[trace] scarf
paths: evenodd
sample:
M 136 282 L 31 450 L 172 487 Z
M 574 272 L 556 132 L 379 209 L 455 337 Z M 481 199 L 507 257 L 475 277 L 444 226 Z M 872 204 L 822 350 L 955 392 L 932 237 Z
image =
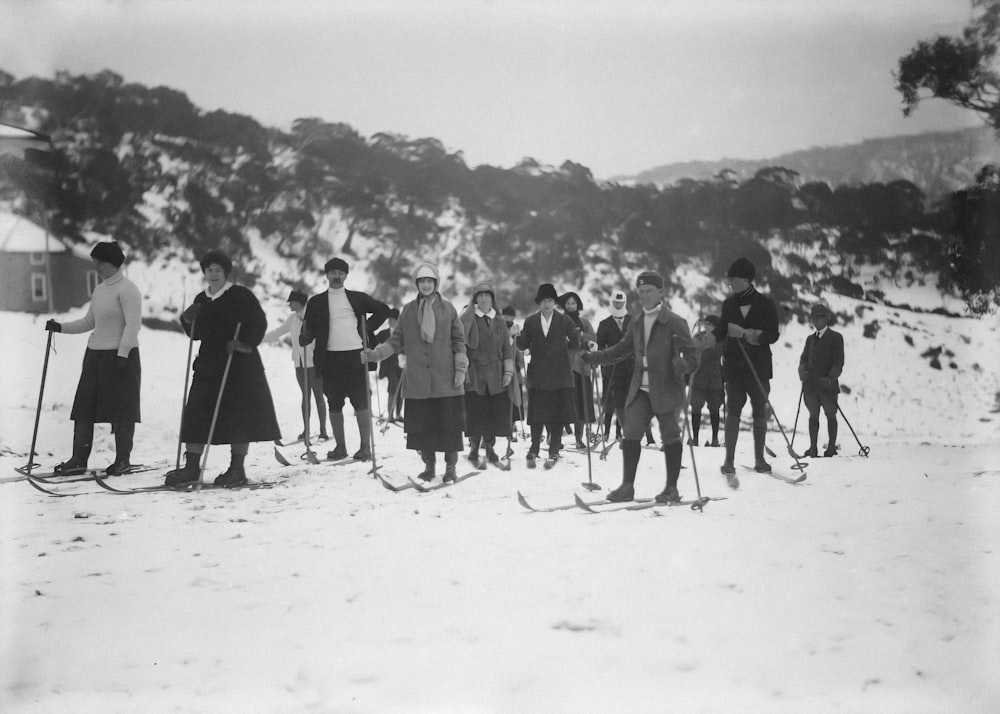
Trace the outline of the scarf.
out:
M 437 297 L 437 293 L 433 293 L 432 295 L 425 297 L 421 295 L 418 299 L 418 322 L 420 326 L 420 333 L 423 340 L 428 343 L 433 343 L 436 326 L 436 322 L 433 310 L 433 300 Z
M 613 305 L 610 309 L 611 316 L 617 319 L 625 318 L 623 317 L 628 314 L 627 307 L 623 305 L 621 308 L 615 308 Z
M 746 290 L 736 295 L 736 299 L 737 305 L 743 306 L 751 304 L 756 293 L 756 291 L 752 284 Z
M 568 312 L 563 313 L 568 316 L 581 331 L 583 331 L 583 327 L 581 318 L 578 311 L 572 313 Z

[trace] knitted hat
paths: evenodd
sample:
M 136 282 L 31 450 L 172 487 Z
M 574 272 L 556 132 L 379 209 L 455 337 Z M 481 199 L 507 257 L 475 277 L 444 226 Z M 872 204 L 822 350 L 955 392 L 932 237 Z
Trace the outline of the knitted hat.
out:
M 611 302 L 624 302 L 627 300 L 627 296 L 623 290 L 614 290 L 611 295 Z
M 583 307 L 582 301 L 578 294 L 572 291 L 568 291 L 559 297 L 558 300 L 559 305 L 565 310 L 566 302 L 571 298 L 575 299 L 577 306 L 577 312 L 582 311 Z
M 338 257 L 339 258 L 333 258 L 327 261 L 324 267 L 324 272 L 328 273 L 334 270 L 337 270 L 345 273 L 349 272 L 349 267 L 346 261 Z
M 554 287 L 551 283 L 544 283 L 539 286 L 534 300 L 535 304 L 540 304 L 541 301 L 545 299 L 550 299 L 558 301 L 558 295 Z
M 217 250 L 211 250 L 203 255 L 199 262 L 203 273 L 210 265 L 215 264 L 222 268 L 222 269 L 227 278 L 232 271 L 233 265 L 231 260 L 224 252 Z
M 512 318 L 516 316 L 516 311 L 514 307 L 510 305 L 508 305 L 501 310 L 501 314 L 505 317 L 512 317 Z
M 819 301 L 813 304 L 810 309 L 810 315 L 814 317 L 821 316 L 830 317 L 831 312 L 827 303 L 820 299 Z
M 115 241 L 109 242 L 102 242 L 95 245 L 90 254 L 93 259 L 114 265 L 116 267 L 120 267 L 124 261 L 124 254 L 119 244 Z
M 664 284 L 664 279 L 660 274 L 652 271 L 645 271 L 638 276 L 636 282 L 637 287 L 645 285 L 652 285 L 658 289 L 662 289 Z
M 734 261 L 728 269 L 726 277 L 729 278 L 737 277 L 752 281 L 755 276 L 755 268 L 752 262 L 745 258 L 741 257 Z
M 297 302 L 304 305 L 308 302 L 308 297 L 304 292 L 297 290 L 292 290 L 289 295 L 287 301 L 288 303 Z

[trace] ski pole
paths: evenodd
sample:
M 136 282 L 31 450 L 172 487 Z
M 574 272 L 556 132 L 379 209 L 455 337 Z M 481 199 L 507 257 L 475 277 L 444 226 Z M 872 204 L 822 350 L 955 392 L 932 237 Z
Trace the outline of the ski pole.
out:
M 581 373 L 580 387 L 581 397 L 581 401 L 584 407 L 584 425 L 587 442 L 587 447 L 586 451 L 587 457 L 588 482 L 580 484 L 585 488 L 591 491 L 600 490 L 601 487 L 593 482 L 592 476 L 591 437 L 589 414 L 586 413 L 588 405 L 587 403 L 586 386 L 587 379 L 585 373 Z
M 43 398 L 44 389 L 47 376 L 47 370 L 53 339 L 53 331 L 48 330 L 43 366 L 35 417 L 31 444 L 28 456 L 28 463 L 24 466 L 16 470 L 30 476 L 31 470 L 38 465 L 33 462 L 40 419 L 40 414 Z
M 226 386 L 233 358 L 233 352 L 229 352 L 222 377 L 218 394 L 206 442 L 199 469 L 199 478 L 196 485 L 195 490 L 200 491 L 203 481 L 203 476 L 207 463 L 209 453 L 225 388 Z M 242 323 L 238 322 L 235 329 L 233 340 L 238 340 Z
M 197 314 L 191 322 L 185 374 L 184 390 L 182 396 L 182 405 L 178 436 L 175 466 L 176 471 L 180 471 L 180 462 L 183 443 L 182 438 L 189 387 L 194 338 L 195 329 L 197 322 Z
M 369 445 L 372 462 L 372 469 L 368 472 L 373 475 L 373 478 L 378 478 L 378 474 L 379 466 L 377 466 L 374 433 L 374 422 L 372 418 L 370 384 L 368 363 L 364 361 L 362 363 L 365 379 L 365 387 L 366 409 L 368 414 L 369 432 Z M 369 349 L 369 344 L 367 322 L 367 313 L 361 312 L 363 346 L 366 353 Z
M 702 496 L 701 492 L 693 441 L 693 431 L 690 422 L 689 411 L 690 413 L 690 387 L 685 388 L 684 404 L 684 433 L 687 434 L 689 442 L 688 445 L 691 456 L 692 470 L 696 484 L 697 500 L 691 505 L 691 509 L 703 513 L 703 506 L 711 500 Z
M 789 445 L 789 454 L 797 459 L 802 457 L 794 452 L 793 447 L 797 431 L 797 425 L 803 400 L 804 390 L 804 383 L 800 391 L 800 395 L 796 412 L 795 421 L 793 427 L 793 432 L 790 444 Z
M 603 396 L 602 413 L 604 415 L 599 421 L 599 426 L 604 426 L 608 408 L 609 408 L 611 397 L 614 391 L 614 376 L 619 363 L 615 363 L 612 367 Z M 607 445 L 610 429 L 610 423 L 604 431 L 602 442 L 601 460 L 605 460 L 609 451 Z
M 745 361 L 751 372 L 769 407 L 782 436 L 788 447 L 789 453 L 795 461 L 795 464 L 791 467 L 796 470 L 803 470 L 807 468 L 808 464 L 799 460 L 792 450 L 789 441 L 783 428 L 771 403 L 768 395 L 757 373 L 741 340 L 736 341 Z
M 310 437 L 311 405 L 311 387 L 309 381 L 305 348 L 302 352 L 301 363 L 302 373 L 301 386 L 303 401 L 302 409 L 304 420 L 304 425 L 303 440 L 306 450 L 304 458 L 314 465 L 319 465 L 319 460 L 311 446 Z
M 870 451 L 869 447 L 862 445 L 849 421 L 840 406 L 838 401 L 838 411 L 846 423 L 859 446 L 859 454 L 868 458 Z

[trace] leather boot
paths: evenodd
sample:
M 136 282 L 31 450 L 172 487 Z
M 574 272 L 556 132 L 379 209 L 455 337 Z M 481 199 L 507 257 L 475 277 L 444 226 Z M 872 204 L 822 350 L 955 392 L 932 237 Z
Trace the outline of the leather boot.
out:
M 344 417 L 342 412 L 334 412 L 330 411 L 331 435 L 335 442 L 335 448 L 327 453 L 327 458 L 331 460 L 345 459 L 348 455 L 345 443 L 344 422 Z
M 824 453 L 824 457 L 832 457 L 837 455 L 836 443 L 838 431 L 838 423 L 835 415 L 828 417 L 828 446 Z
M 83 473 L 87 470 L 87 465 L 92 447 L 94 427 L 92 422 L 74 421 L 73 452 L 70 458 L 54 467 L 54 472 L 58 474 L 67 475 Z
M 606 496 L 609 501 L 617 502 L 630 501 L 634 499 L 634 483 L 641 452 L 641 440 L 623 440 L 622 444 L 623 460 L 623 483 Z
M 683 454 L 683 447 L 681 442 L 665 444 L 666 484 L 664 491 L 656 496 L 656 501 L 664 503 L 676 502 L 680 500 L 680 496 L 677 488 L 677 484 L 681 470 Z
M 762 473 L 767 473 L 771 471 L 771 467 L 764 458 L 767 427 L 767 422 L 766 418 L 754 418 L 752 427 L 753 431 L 755 462 L 755 471 Z
M 127 472 L 132 468 L 130 457 L 133 446 L 135 427 L 135 422 L 118 423 L 114 427 L 114 432 L 116 452 L 116 457 L 114 463 L 107 468 L 105 472 L 108 476 L 115 475 L 119 475 Z
M 354 455 L 354 459 L 362 461 L 369 461 L 372 459 L 371 448 L 371 414 L 369 410 L 359 410 L 356 415 L 357 423 L 361 440 L 361 446 L 358 452 Z
M 231 455 L 231 462 L 228 469 L 214 480 L 214 485 L 230 488 L 241 486 L 247 483 L 244 464 L 246 455 L 233 452 Z
M 449 451 L 445 453 L 445 462 L 446 466 L 445 473 L 442 480 L 446 483 L 450 482 L 453 483 L 457 480 L 457 472 L 456 468 L 458 457 L 458 451 Z
M 424 464 L 424 470 L 417 476 L 420 480 L 428 482 L 434 480 L 436 473 L 436 453 L 432 451 L 419 451 Z
M 185 465 L 178 469 L 175 469 L 167 472 L 165 480 L 165 485 L 170 486 L 178 486 L 183 484 L 197 482 L 200 477 L 200 460 L 201 454 L 189 451 L 185 453 Z

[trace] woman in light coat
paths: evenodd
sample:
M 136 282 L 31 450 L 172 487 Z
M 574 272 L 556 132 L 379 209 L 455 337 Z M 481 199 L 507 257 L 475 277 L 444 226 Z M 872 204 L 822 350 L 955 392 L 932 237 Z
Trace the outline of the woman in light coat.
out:
M 458 452 L 463 448 L 464 414 L 464 385 L 469 363 L 466 354 L 465 332 L 455 307 L 441 296 L 439 289 L 440 281 L 437 269 L 428 262 L 418 265 L 413 277 L 419 292 L 417 298 L 404 306 L 388 340 L 375 348 L 362 351 L 362 360 L 379 361 L 397 353 L 406 353 L 406 365 L 402 393 L 406 401 L 404 424 L 408 449 L 419 451 L 425 468 L 418 476 L 428 482 L 436 477 L 436 452 L 444 452 L 446 468 L 443 481 L 455 481 Z

